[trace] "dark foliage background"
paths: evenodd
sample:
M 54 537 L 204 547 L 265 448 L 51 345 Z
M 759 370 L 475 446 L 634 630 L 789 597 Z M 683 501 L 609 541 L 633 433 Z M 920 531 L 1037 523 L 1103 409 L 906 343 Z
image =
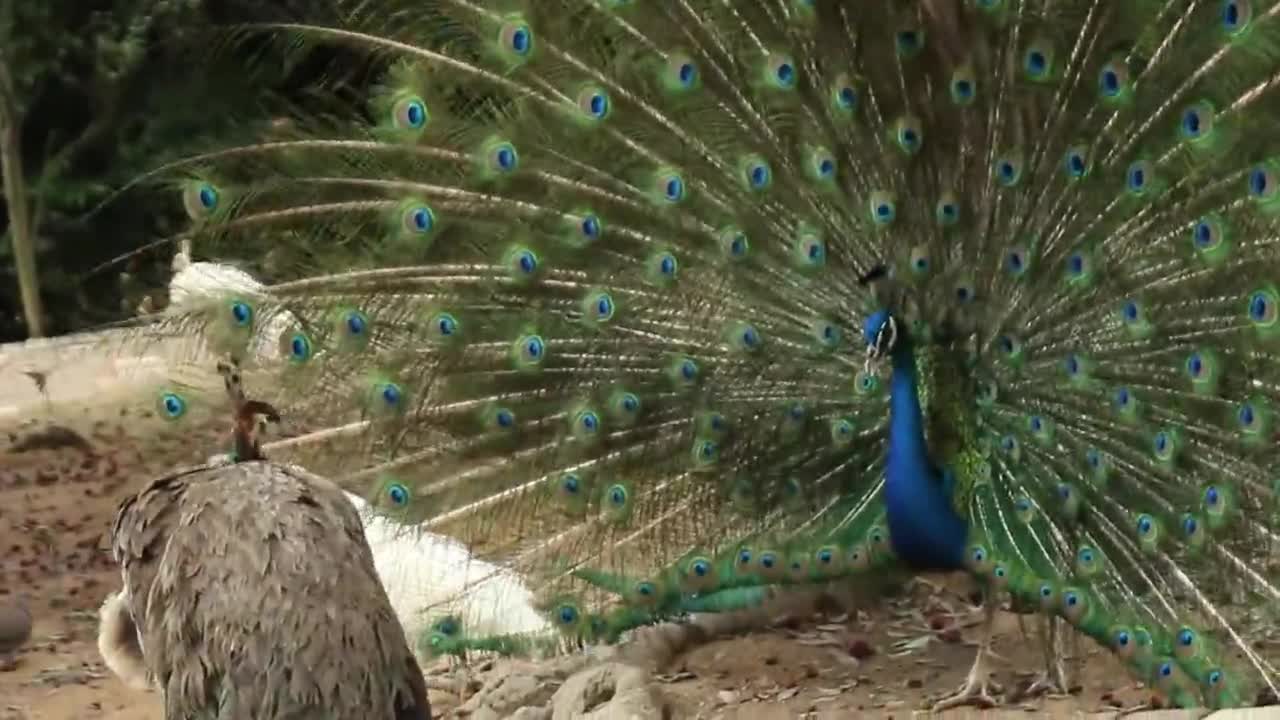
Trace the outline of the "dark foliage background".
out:
M 305 104 L 302 88 L 313 85 L 317 76 L 342 72 L 341 57 L 322 49 L 285 63 L 280 53 L 264 52 L 265 43 L 227 41 L 229 26 L 268 20 L 305 18 L 322 23 L 329 9 L 325 0 L 59 0 L 0 0 L 0 103 L 7 103 L 15 148 L 20 148 L 40 294 L 44 335 L 55 335 L 130 317 L 149 292 L 167 283 L 173 245 L 158 241 L 175 233 L 186 222 L 173 188 L 146 183 L 121 194 L 119 189 L 149 170 L 201 147 L 210 139 L 268 123 L 279 104 Z M 4 194 L 0 199 L 0 341 L 20 340 L 33 334 L 24 319 L 14 250 L 12 213 Z

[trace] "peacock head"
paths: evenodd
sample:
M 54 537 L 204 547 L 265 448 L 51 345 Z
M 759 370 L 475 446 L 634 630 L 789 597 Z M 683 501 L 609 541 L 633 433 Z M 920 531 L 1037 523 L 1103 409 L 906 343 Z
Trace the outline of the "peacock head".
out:
M 902 340 L 898 319 L 889 310 L 881 309 L 868 316 L 864 323 L 864 338 L 867 344 L 866 350 L 868 365 L 882 360 L 893 355 L 896 349 L 905 344 Z

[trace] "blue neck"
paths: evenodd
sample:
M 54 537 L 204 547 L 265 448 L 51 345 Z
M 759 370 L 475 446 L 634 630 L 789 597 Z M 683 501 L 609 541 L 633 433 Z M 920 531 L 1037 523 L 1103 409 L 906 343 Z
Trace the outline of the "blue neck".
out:
M 967 539 L 967 523 L 953 509 L 948 488 L 944 488 L 937 470 L 930 460 L 924 434 L 924 422 L 919 399 L 915 358 L 908 342 L 901 342 L 892 355 L 893 369 L 890 391 L 891 398 L 885 497 L 891 543 L 898 556 L 906 563 L 919 569 L 962 569 Z

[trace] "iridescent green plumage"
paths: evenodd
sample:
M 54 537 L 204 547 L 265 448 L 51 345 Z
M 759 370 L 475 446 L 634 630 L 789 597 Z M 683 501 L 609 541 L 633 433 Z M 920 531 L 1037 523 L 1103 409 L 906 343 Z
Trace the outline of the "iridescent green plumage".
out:
M 1119 654 L 1137 675 L 1182 704 L 1241 705 L 1276 684 L 1276 657 L 1248 645 L 1252 619 L 1240 606 L 1280 602 L 1280 582 L 1267 554 L 1279 543 L 1271 409 L 1280 396 L 1276 141 L 1266 122 L 1280 107 L 1273 69 L 1280 56 L 1280 6 L 1273 2 L 974 1 L 965 4 L 780 0 L 761 2 L 337 2 L 343 27 L 291 24 L 259 28 L 265 33 L 347 46 L 390 62 L 365 118 L 300 117 L 269 140 L 211 152 L 161 170 L 181 183 L 196 249 L 213 257 L 249 259 L 273 275 L 271 285 L 148 322 L 107 351 L 130 357 L 162 338 L 172 373 L 213 373 L 212 357 L 279 338 L 277 356 L 246 359 L 245 384 L 282 410 L 290 436 L 265 446 L 272 459 L 294 459 L 334 478 L 401 522 L 463 540 L 477 556 L 514 568 L 542 592 L 550 628 L 570 639 L 607 640 L 660 619 L 753 605 L 774 589 L 901 572 L 885 522 L 886 369 L 867 364 L 862 314 L 890 306 L 915 344 L 929 455 L 969 525 L 968 568 L 997 591 L 1059 618 Z M 533 649 L 555 640 L 475 637 L 454 623 L 427 640 L 437 651 Z M 121 440 L 145 447 L 159 416 L 114 423 Z M 54 407 L 37 422 L 75 425 L 74 408 Z M 199 410 L 206 390 L 197 382 L 179 399 Z M 199 411 L 191 431 L 216 438 Z M 881 264 L 888 282 L 860 283 Z

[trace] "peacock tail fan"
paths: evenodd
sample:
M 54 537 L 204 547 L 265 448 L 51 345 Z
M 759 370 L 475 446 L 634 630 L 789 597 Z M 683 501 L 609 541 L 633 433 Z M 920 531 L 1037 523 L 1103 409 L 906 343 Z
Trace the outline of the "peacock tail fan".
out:
M 1065 618 L 1178 704 L 1242 705 L 1277 685 L 1276 656 L 1247 642 L 1259 607 L 1279 603 L 1280 505 L 1272 422 L 1280 384 L 1280 143 L 1267 124 L 1279 107 L 1280 3 L 1237 1 L 974 0 L 960 4 L 783 0 L 412 2 L 336 2 L 341 24 L 272 24 L 257 31 L 374 57 L 387 71 L 360 110 L 294 118 L 262 139 L 205 153 L 165 168 L 194 222 L 185 239 L 208 258 L 248 260 L 271 275 L 261 292 L 222 295 L 134 332 L 184 340 L 205 355 L 239 356 L 248 392 L 279 409 L 285 434 L 263 449 L 331 476 L 409 530 L 442 534 L 529 580 L 552 627 L 570 638 L 601 641 L 663 618 L 752 605 L 771 587 L 880 576 L 899 566 L 882 517 L 889 383 L 867 359 L 862 322 L 874 310 L 893 305 L 915 345 L 931 453 L 969 523 L 968 567 L 1018 599 Z M 471 648 L 517 651 L 547 640 L 472 635 L 458 622 L 441 622 L 423 642 L 446 653 Z

